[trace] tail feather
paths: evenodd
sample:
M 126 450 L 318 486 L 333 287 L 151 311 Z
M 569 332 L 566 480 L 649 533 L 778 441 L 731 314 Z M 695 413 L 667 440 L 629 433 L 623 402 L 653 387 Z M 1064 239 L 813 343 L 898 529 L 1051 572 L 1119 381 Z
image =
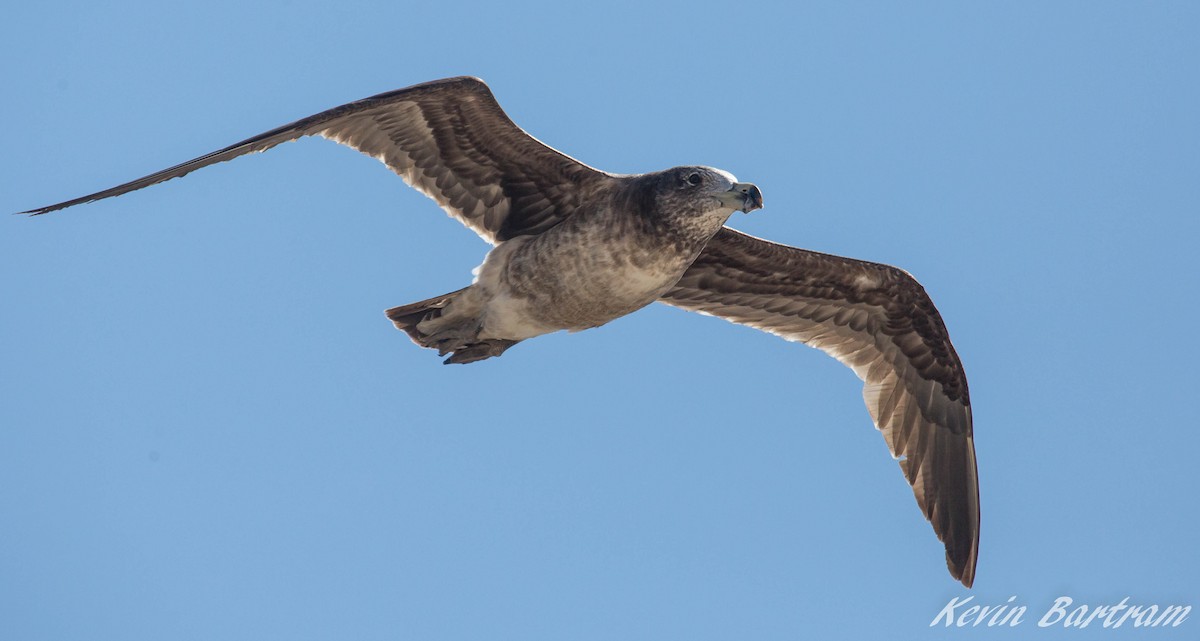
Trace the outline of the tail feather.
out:
M 428 336 L 422 333 L 417 329 L 417 325 L 422 321 L 440 316 L 441 310 L 447 306 L 455 297 L 469 288 L 464 288 L 454 292 L 417 302 L 388 309 L 385 313 L 398 329 L 406 332 L 413 341 L 419 345 L 429 347 Z
M 457 307 L 453 310 L 446 309 L 458 297 L 470 287 L 429 299 L 389 309 L 384 312 L 397 328 L 405 332 L 417 345 L 437 350 L 442 357 L 451 352 L 450 358 L 443 362 L 447 364 L 474 362 L 497 356 L 519 341 L 500 339 L 479 339 L 479 319 L 477 314 Z M 443 313 L 450 313 L 442 322 L 427 323 L 425 332 L 418 327 L 423 323 L 442 318 Z

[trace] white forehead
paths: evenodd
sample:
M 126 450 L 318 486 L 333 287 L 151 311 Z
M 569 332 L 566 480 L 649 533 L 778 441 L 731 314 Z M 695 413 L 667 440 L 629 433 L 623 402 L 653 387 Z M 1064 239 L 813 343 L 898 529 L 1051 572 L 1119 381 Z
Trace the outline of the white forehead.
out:
M 735 176 L 729 172 L 717 168 L 709 167 L 707 169 L 720 176 L 724 178 L 731 184 L 738 182 L 736 176 Z

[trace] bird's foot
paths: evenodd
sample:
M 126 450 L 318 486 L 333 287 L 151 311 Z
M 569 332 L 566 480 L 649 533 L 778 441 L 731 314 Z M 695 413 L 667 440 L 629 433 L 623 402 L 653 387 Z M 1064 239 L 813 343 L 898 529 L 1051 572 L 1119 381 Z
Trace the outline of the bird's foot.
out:
M 520 341 L 497 339 L 490 339 L 461 347 L 453 350 L 451 357 L 445 360 L 443 364 L 461 364 L 470 363 L 501 355 L 505 351 Z M 444 355 L 445 351 L 440 353 Z

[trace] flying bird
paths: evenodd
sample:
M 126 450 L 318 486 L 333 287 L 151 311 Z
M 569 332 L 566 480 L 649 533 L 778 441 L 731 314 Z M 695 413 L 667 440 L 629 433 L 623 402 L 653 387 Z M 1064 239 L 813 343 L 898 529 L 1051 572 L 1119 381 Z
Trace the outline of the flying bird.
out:
M 945 547 L 949 572 L 968 587 L 973 583 L 978 551 L 979 503 L 971 408 L 964 370 L 937 309 L 918 281 L 899 268 L 794 248 L 749 236 L 723 226 L 735 211 L 751 212 L 763 206 L 760 188 L 719 169 L 693 165 L 636 175 L 617 175 L 592 168 L 536 140 L 511 121 L 481 79 L 460 77 L 415 85 L 336 107 L 164 170 L 103 191 L 22 213 L 37 215 L 138 190 L 211 165 L 311 135 L 327 138 L 372 156 L 494 245 L 477 271 L 475 281 L 464 289 L 387 310 L 387 317 L 419 346 L 435 349 L 450 363 L 468 363 L 499 356 L 521 341 L 559 330 L 576 331 L 596 327 L 657 301 L 753 327 L 823 350 L 851 368 L 865 382 L 864 397 L 872 418 L 912 488 L 919 506 Z

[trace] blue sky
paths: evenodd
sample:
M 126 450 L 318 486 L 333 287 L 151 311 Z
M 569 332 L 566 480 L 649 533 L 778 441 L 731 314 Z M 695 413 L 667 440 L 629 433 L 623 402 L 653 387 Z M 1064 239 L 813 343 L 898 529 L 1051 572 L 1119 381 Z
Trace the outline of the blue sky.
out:
M 855 376 L 823 353 L 713 319 L 657 305 L 595 331 L 541 337 L 486 363 L 450 368 L 394 330 L 381 310 L 463 287 L 488 246 L 373 160 L 323 140 L 304 140 L 123 197 L 38 218 L 0 217 L 0 622 L 6 639 L 535 639 L 1058 638 L 1195 638 L 1200 615 L 1174 630 L 1039 629 L 1035 621 L 1059 595 L 1087 604 L 1200 605 L 1195 398 L 1196 241 L 1200 239 L 1200 11 L 1194 3 L 1083 3 L 589 4 L 116 3 L 17 3 L 0 26 L 7 132 L 0 164 L 3 209 L 16 212 L 108 187 L 346 101 L 436 78 L 470 73 L 485 78 L 513 119 L 543 141 L 606 171 L 643 172 L 683 164 L 714 164 L 762 187 L 766 209 L 731 221 L 739 230 L 793 245 L 902 266 L 920 279 L 939 306 L 970 376 L 984 520 L 977 582 L 970 592 L 948 577 L 938 544 L 868 417 Z M 948 600 L 971 594 L 982 604 L 1024 603 L 1031 619 L 1014 630 L 929 628 Z

